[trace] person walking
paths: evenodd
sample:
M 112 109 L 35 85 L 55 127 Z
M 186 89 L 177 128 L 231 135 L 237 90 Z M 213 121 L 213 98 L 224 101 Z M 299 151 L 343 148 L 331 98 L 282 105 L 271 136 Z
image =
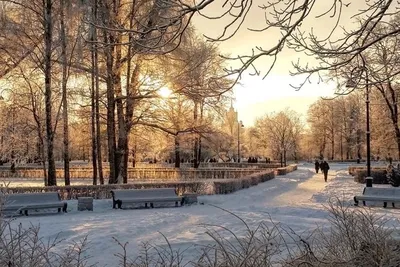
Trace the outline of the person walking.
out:
M 320 165 L 320 168 L 324 175 L 324 179 L 326 183 L 327 181 L 328 171 L 330 168 L 329 164 L 324 160 Z
M 315 169 L 316 173 L 318 173 L 320 168 L 320 164 L 318 160 L 315 160 Z

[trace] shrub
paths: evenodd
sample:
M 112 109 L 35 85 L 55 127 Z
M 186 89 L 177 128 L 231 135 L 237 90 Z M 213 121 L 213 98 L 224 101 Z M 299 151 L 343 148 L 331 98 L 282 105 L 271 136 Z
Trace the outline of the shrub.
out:
M 240 179 L 225 179 L 217 181 L 214 181 L 215 194 L 225 194 L 232 193 L 238 190 L 259 184 L 259 183 L 267 181 L 274 178 L 275 176 L 273 171 L 265 171 L 263 172 L 249 175 Z
M 0 266 L 17 267 L 33 266 L 50 267 L 56 266 L 63 267 L 81 267 L 88 266 L 87 261 L 89 257 L 84 255 L 88 244 L 86 238 L 78 243 L 69 244 L 63 252 L 56 252 L 55 248 L 60 246 L 61 240 L 56 239 L 49 241 L 45 241 L 39 237 L 39 226 L 32 226 L 28 228 L 24 228 L 20 223 L 17 227 L 12 227 L 9 221 L 2 221 L 0 228 Z
M 387 173 L 385 169 L 372 169 L 371 171 L 371 175 L 373 178 L 373 183 L 376 184 L 386 184 L 388 183 L 387 179 L 386 174 Z M 367 170 L 365 169 L 356 169 L 355 172 L 354 181 L 360 183 L 365 183 L 365 179 L 367 176 Z
M 386 171 L 387 173 L 386 175 L 388 183 L 392 185 L 394 187 L 399 187 L 400 185 L 400 170 L 398 165 L 397 168 L 394 168 L 392 164 L 389 164 L 387 167 Z
M 297 165 L 295 164 L 293 164 L 285 167 L 281 167 L 276 169 L 276 174 L 279 175 L 286 175 L 286 174 L 294 171 L 297 170 Z
M 383 218 L 375 215 L 368 210 L 346 206 L 340 201 L 335 199 L 328 204 L 329 220 L 328 227 L 318 229 L 312 233 L 307 233 L 303 236 L 297 234 L 289 228 L 273 221 L 263 222 L 252 228 L 240 217 L 228 211 L 236 220 L 240 220 L 246 233 L 243 237 L 222 226 L 205 225 L 206 232 L 215 242 L 205 247 L 201 255 L 193 264 L 198 267 L 274 266 L 308 266 L 313 267 L 321 266 L 325 267 L 376 266 L 399 266 L 400 260 L 398 249 L 400 242 L 391 238 L 391 231 L 387 226 L 387 221 Z
M 6 199 L 6 195 L 7 187 L 0 187 L 0 266 L 15 267 L 35 266 L 46 267 L 82 267 L 89 266 L 86 261 L 91 257 L 87 255 L 88 242 L 86 236 L 81 242 L 68 244 L 62 252 L 57 252 L 56 248 L 61 246 L 62 241 L 57 238 L 53 240 L 44 240 L 39 237 L 40 226 L 32 225 L 25 229 L 21 224 L 13 225 L 13 218 L 5 219 L 2 215 L 1 211 Z
M 366 166 L 349 166 L 348 169 L 349 174 L 353 176 L 356 175 L 356 171 L 362 170 L 366 171 Z M 386 170 L 386 167 L 380 166 L 371 166 L 371 170 L 373 171 L 377 171 Z
M 400 255 L 398 252 L 400 242 L 391 238 L 392 231 L 387 224 L 387 220 L 383 217 L 378 216 L 366 209 L 362 209 L 345 206 L 341 201 L 336 199 L 330 202 L 328 207 L 330 224 L 328 229 L 318 229 L 311 238 L 306 241 L 300 239 L 300 243 L 302 243 L 301 250 L 287 260 L 287 266 L 303 266 L 300 264 L 306 260 L 308 266 L 335 266 L 339 267 L 356 266 L 368 266 L 372 267 L 385 266 L 399 266 L 400 260 Z
M 25 187 L 9 187 L 7 191 L 11 193 L 26 193 L 49 192 L 59 192 L 62 199 L 64 200 L 75 199 L 78 197 L 92 197 L 96 199 L 112 198 L 110 191 L 114 189 L 134 189 L 157 188 L 175 188 L 179 194 L 188 193 L 195 193 L 199 195 L 216 194 L 224 194 L 233 192 L 242 188 L 247 188 L 251 185 L 255 185 L 261 182 L 261 180 L 267 181 L 273 178 L 274 174 L 272 170 L 260 170 L 256 173 L 251 173 L 243 177 L 239 177 L 232 179 L 219 179 L 216 183 L 213 179 L 208 179 L 189 181 L 162 181 L 150 183 L 143 182 L 131 184 L 118 184 L 96 185 L 81 185 L 59 186 Z M 250 178 L 250 181 L 242 181 Z M 213 189 L 216 185 L 219 189 Z M 243 182 L 244 186 L 240 186 Z
M 328 227 L 318 229 L 312 233 L 307 233 L 303 236 L 297 234 L 290 229 L 278 223 L 271 222 L 263 222 L 252 229 L 243 219 L 228 211 L 237 219 L 241 221 L 246 231 L 246 236 L 239 236 L 222 226 L 212 226 L 206 225 L 207 233 L 216 242 L 207 246 L 193 266 L 200 267 L 273 266 L 288 266 L 333 267 L 368 266 L 372 267 L 385 266 L 399 266 L 400 258 L 398 251 L 400 242 L 391 238 L 391 230 L 387 226 L 387 220 L 375 215 L 368 210 L 347 206 L 337 199 L 333 199 L 328 205 L 329 219 Z

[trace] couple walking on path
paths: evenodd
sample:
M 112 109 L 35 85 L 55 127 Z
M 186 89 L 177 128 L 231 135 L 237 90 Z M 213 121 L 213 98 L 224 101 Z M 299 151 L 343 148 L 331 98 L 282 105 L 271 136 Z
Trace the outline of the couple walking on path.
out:
M 324 177 L 325 182 L 327 182 L 328 171 L 330 168 L 329 164 L 324 160 L 323 162 L 319 163 L 319 162 L 317 159 L 315 162 L 315 167 L 316 173 L 318 173 L 320 168 L 322 173 L 323 171 Z

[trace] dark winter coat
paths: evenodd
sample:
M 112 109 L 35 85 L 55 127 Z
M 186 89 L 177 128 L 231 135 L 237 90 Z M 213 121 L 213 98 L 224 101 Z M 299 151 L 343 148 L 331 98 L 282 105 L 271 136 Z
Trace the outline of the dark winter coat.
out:
M 329 164 L 325 161 L 320 164 L 320 169 L 325 172 L 329 172 L 328 171 L 330 168 Z
M 315 169 L 319 169 L 320 167 L 320 165 L 319 161 L 315 161 Z

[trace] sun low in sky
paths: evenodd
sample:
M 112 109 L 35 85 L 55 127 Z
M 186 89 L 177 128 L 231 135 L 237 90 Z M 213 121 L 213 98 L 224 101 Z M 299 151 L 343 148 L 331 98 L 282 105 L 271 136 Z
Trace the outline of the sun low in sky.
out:
M 262 72 L 260 76 L 252 76 L 247 72 L 243 74 L 239 82 L 234 88 L 234 107 L 238 112 L 238 117 L 245 125 L 249 126 L 253 125 L 257 117 L 261 117 L 267 113 L 276 112 L 283 110 L 287 107 L 299 113 L 305 117 L 309 106 L 320 98 L 332 96 L 336 88 L 336 84 L 329 84 L 319 83 L 316 80 L 311 83 L 307 83 L 298 91 L 290 85 L 297 86 L 304 81 L 304 77 L 290 75 L 292 65 L 292 61 L 296 60 L 299 56 L 294 52 L 287 49 L 282 51 L 274 68 L 264 79 L 266 70 L 264 66 L 268 66 L 266 60 L 261 59 L 256 64 L 258 70 Z M 248 54 L 252 47 L 257 43 L 257 39 L 248 38 L 243 40 L 252 40 L 251 42 L 240 40 L 234 38 L 220 44 L 220 49 L 222 53 L 233 55 L 243 55 Z M 228 65 L 232 62 L 227 62 Z
M 271 112 L 279 112 L 287 107 L 305 116 L 310 105 L 322 97 L 332 97 L 337 85 L 333 83 L 319 83 L 317 79 L 305 84 L 299 91 L 289 85 L 298 85 L 303 81 L 303 77 L 289 75 L 293 69 L 292 63 L 299 59 L 303 64 L 314 63 L 313 58 L 307 57 L 303 54 L 284 48 L 279 54 L 275 66 L 265 79 L 262 78 L 268 70 L 270 65 L 267 58 L 261 58 L 255 63 L 257 70 L 261 72 L 261 76 L 251 76 L 248 72 L 244 74 L 239 84 L 234 87 L 235 100 L 234 107 L 238 112 L 238 117 L 247 125 L 253 125 L 256 118 Z M 248 28 L 265 28 L 265 15 L 263 10 L 259 8 L 258 4 L 254 4 L 242 27 L 233 37 L 226 41 L 218 43 L 221 53 L 232 57 L 250 55 L 256 46 L 260 46 L 266 48 L 277 43 L 281 36 L 280 31 L 262 32 L 249 31 Z M 315 16 L 329 8 L 330 1 L 317 1 L 314 8 L 315 14 L 310 16 L 310 19 L 303 23 L 302 29 L 316 33 L 322 38 L 329 33 L 329 23 L 335 23 L 325 17 L 322 24 Z M 226 26 L 222 20 L 219 26 L 215 20 L 208 20 L 197 15 L 193 21 L 198 33 L 213 37 L 218 37 Z M 359 8 L 362 3 L 355 3 L 342 10 L 342 25 L 350 26 L 354 22 L 352 17 Z M 217 1 L 204 13 L 216 16 L 223 2 Z
M 275 75 L 271 74 L 263 80 L 262 77 L 256 76 L 247 77 L 241 81 L 241 85 L 236 85 L 234 89 L 235 99 L 234 106 L 238 113 L 238 117 L 246 125 L 253 125 L 256 118 L 272 112 L 279 112 L 287 107 L 299 113 L 305 118 L 310 105 L 322 97 L 332 97 L 337 84 L 319 84 L 316 82 L 311 84 L 307 83 L 299 91 L 289 85 L 296 85 L 301 81 L 300 77 L 295 77 L 288 75 Z

